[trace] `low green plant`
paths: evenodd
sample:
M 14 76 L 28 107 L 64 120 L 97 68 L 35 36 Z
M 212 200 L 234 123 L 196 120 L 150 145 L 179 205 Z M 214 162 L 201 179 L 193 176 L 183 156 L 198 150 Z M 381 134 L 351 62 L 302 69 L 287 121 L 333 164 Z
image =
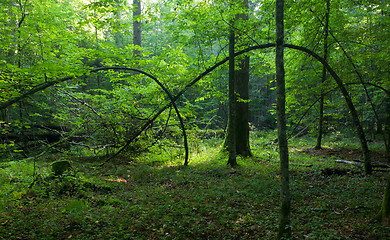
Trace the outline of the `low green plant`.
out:
M 80 214 L 81 214 L 88 210 L 88 207 L 85 201 L 78 199 L 72 199 L 68 201 L 65 207 L 62 211 L 65 212 L 75 214 L 75 213 Z
M 191 153 L 189 166 L 183 167 L 183 156 L 178 156 L 175 163 L 167 149 L 147 152 L 115 165 L 109 163 L 100 168 L 100 162 L 74 160 L 73 164 L 78 167 L 77 177 L 69 172 L 59 176 L 50 175 L 50 163 L 39 162 L 36 176 L 43 177 L 30 188 L 32 167 L 29 161 L 5 163 L 4 168 L 0 168 L 0 188 L 1 220 L 0 237 L 8 239 L 59 239 L 63 238 L 96 239 L 239 239 L 247 238 L 262 239 L 274 239 L 278 223 L 279 197 L 279 170 L 278 153 L 275 145 L 270 144 L 274 139 L 274 132 L 254 133 L 252 138 L 253 158 L 238 158 L 239 167 L 235 168 L 226 167 L 227 153 L 221 153 L 218 145 L 205 147 L 206 143 L 201 143 L 203 151 Z M 375 172 L 370 176 L 365 176 L 352 167 L 343 175 L 323 175 L 322 170 L 326 168 L 338 168 L 334 157 L 328 154 L 327 149 L 316 151 L 311 148 L 315 143 L 315 138 L 306 137 L 290 139 L 290 171 L 292 198 L 292 222 L 293 236 L 297 239 L 386 239 L 390 237 L 390 229 L 370 221 L 379 209 L 384 188 L 386 173 Z M 332 151 L 336 151 L 344 147 L 342 143 L 332 146 Z M 338 151 L 342 154 L 349 153 L 344 151 Z

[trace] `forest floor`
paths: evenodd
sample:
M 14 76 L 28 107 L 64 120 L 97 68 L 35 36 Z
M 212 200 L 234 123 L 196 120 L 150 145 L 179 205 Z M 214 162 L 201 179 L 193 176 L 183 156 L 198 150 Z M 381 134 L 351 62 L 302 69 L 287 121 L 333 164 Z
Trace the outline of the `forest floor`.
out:
M 227 156 L 219 152 L 222 139 L 199 139 L 191 142 L 191 154 L 189 167 L 182 166 L 183 158 L 181 149 L 155 145 L 148 152 L 135 156 L 123 156 L 114 163 L 104 164 L 99 160 L 84 157 L 71 159 L 76 172 L 57 177 L 51 177 L 50 165 L 55 155 L 40 159 L 36 164 L 30 160 L 0 162 L 0 239 L 274 239 L 278 224 L 279 194 L 278 155 L 274 132 L 257 132 L 252 135 L 251 144 L 254 158 L 238 158 L 239 167 L 233 169 L 226 165 Z M 291 225 L 294 239 L 390 239 L 390 229 L 373 220 L 379 209 L 386 183 L 387 171 L 375 171 L 371 176 L 365 176 L 361 169 L 353 165 L 335 162 L 335 160 L 347 160 L 362 159 L 357 140 L 332 135 L 324 140 L 324 150 L 312 150 L 316 140 L 307 136 L 290 140 L 290 157 L 292 204 Z M 369 145 L 373 153 L 373 161 L 385 161 L 381 144 L 373 142 Z

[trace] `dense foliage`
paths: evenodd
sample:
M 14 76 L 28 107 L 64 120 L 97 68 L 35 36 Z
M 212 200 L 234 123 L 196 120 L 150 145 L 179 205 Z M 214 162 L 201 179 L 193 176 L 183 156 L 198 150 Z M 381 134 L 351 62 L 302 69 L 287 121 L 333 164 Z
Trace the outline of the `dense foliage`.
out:
M 36 166 L 52 160 L 89 159 L 116 164 L 126 159 L 131 162 L 163 149 L 172 154 L 168 159 L 157 159 L 163 163 L 183 158 L 185 142 L 182 135 L 187 131 L 192 157 L 203 150 L 205 139 L 222 136 L 228 123 L 228 64 L 219 64 L 229 56 L 229 33 L 233 32 L 237 42 L 235 52 L 254 46 L 275 42 L 275 0 L 250 0 L 247 10 L 242 0 L 168 0 L 162 1 L 142 0 L 141 15 L 137 13 L 137 1 L 121 0 L 0 0 L 0 128 L 0 158 L 6 169 L 15 166 L 27 169 L 22 181 L 32 183 L 31 187 L 43 188 L 47 198 L 53 191 L 57 197 L 63 186 L 78 193 L 106 191 L 73 175 L 60 179 L 45 180 L 48 169 L 36 176 Z M 390 7 L 387 1 L 320 0 L 285 1 L 284 22 L 285 43 L 304 47 L 325 58 L 344 85 L 357 111 L 357 115 L 368 141 L 378 143 L 390 162 Z M 291 138 L 304 135 L 334 137 L 343 142 L 339 136 L 355 137 L 357 130 L 339 86 L 318 61 L 301 51 L 285 48 L 284 53 L 285 66 L 287 137 Z M 243 55 L 250 57 L 249 80 L 249 125 L 252 134 L 261 130 L 271 130 L 277 127 L 276 109 L 275 51 L 271 45 L 260 50 L 248 51 Z M 35 199 L 36 189 L 29 193 L 22 186 L 19 190 L 12 187 L 1 198 L 13 197 L 20 204 L 28 199 Z M 84 200 L 67 199 L 70 205 L 87 212 L 95 201 L 88 195 Z M 225 223 L 232 227 L 234 217 L 211 227 L 213 221 L 195 222 L 204 228 L 210 225 L 210 232 L 220 231 Z M 168 226 L 176 215 L 167 217 L 166 224 L 153 228 L 156 235 L 174 231 Z M 142 44 L 133 42 L 135 21 L 141 24 Z M 1 182 L 14 181 L 15 172 L 3 170 Z M 201 179 L 197 169 L 185 170 L 167 167 L 169 173 L 185 171 Z M 111 196 L 118 206 L 130 199 Z M 7 219 L 2 222 L 10 229 L 18 224 Z M 243 170 L 242 176 L 252 178 L 251 167 Z M 164 186 L 173 182 L 180 185 L 178 179 L 162 180 Z M 88 162 L 78 161 L 80 170 L 88 167 Z M 126 210 L 141 215 L 148 210 L 136 209 L 130 210 Z M 176 105 L 184 121 L 182 127 L 175 109 Z M 261 231 L 251 225 L 245 230 L 256 232 Z M 174 107 L 166 91 L 176 98 Z M 122 174 L 114 173 L 121 179 L 130 179 Z M 258 151 L 254 158 L 260 154 L 263 163 L 264 152 Z M 143 164 L 134 174 L 142 174 Z M 108 204 L 107 212 L 117 208 Z M 57 207 L 67 213 L 73 212 L 66 208 Z M 180 227 L 189 229 L 190 222 Z M 276 153 L 264 149 L 270 156 Z M 238 95 L 238 101 L 247 102 Z M 158 188 L 151 185 L 147 191 Z M 241 218 L 250 218 L 250 212 Z M 237 17 L 244 13 L 248 18 Z
M 37 86 L 63 77 L 72 76 L 76 78 L 39 92 L 2 110 L 1 119 L 4 130 L 22 134 L 21 126 L 33 128 L 32 134 L 38 131 L 39 126 L 61 131 L 61 137 L 89 136 L 81 141 L 72 141 L 93 147 L 117 148 L 157 109 L 168 102 L 168 98 L 154 81 L 131 72 L 105 71 L 89 73 L 89 69 L 105 66 L 115 66 L 138 67 L 159 79 L 175 94 L 200 73 L 227 55 L 227 42 L 230 17 L 243 10 L 231 7 L 223 1 L 167 1 L 161 2 L 145 1 L 140 19 L 142 23 L 142 57 L 137 58 L 131 53 L 139 47 L 132 44 L 133 5 L 126 1 L 9 1 L 3 0 L 1 23 L 1 101 L 6 102 Z M 331 1 L 328 42 L 329 62 L 346 84 L 356 105 L 365 128 L 373 140 L 383 130 L 388 130 L 389 94 L 389 67 L 388 46 L 389 32 L 388 3 L 376 4 L 366 1 L 339 1 Z M 337 93 L 337 87 L 330 77 L 321 85 L 321 66 L 308 56 L 293 50 L 287 50 L 286 57 L 287 106 L 290 131 L 304 129 L 314 134 L 317 130 L 318 104 L 314 104 L 322 94 L 326 93 L 324 110 L 326 130 L 336 132 L 352 125 L 341 95 Z M 227 66 L 224 65 L 208 75 L 187 91 L 178 101 L 179 107 L 189 127 L 221 129 L 227 124 Z M 276 120 L 274 113 L 275 93 L 273 57 L 272 49 L 248 53 L 251 57 L 250 80 L 250 123 L 253 128 L 260 129 L 275 128 Z M 307 47 L 321 55 L 324 36 L 324 15 L 327 10 L 325 1 L 301 1 L 288 4 L 286 12 L 286 42 Z M 250 1 L 249 20 L 235 22 L 236 34 L 240 36 L 240 41 L 253 45 L 274 41 L 273 7 L 271 1 Z M 29 146 L 9 144 L 18 138 L 14 136 L 1 143 L 11 147 L 8 156 L 28 152 Z M 164 113 L 154 125 L 155 130 L 161 130 L 169 114 Z M 177 125 L 176 118 L 171 116 L 169 126 Z

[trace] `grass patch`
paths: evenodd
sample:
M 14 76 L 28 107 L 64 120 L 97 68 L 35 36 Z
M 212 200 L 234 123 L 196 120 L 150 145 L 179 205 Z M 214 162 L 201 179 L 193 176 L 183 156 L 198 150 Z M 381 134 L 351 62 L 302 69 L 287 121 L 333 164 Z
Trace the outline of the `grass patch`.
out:
M 3 162 L 0 166 L 0 225 L 0 239 L 246 239 L 274 239 L 277 228 L 279 203 L 279 164 L 274 132 L 257 132 L 251 140 L 252 148 L 255 158 L 238 158 L 239 167 L 233 169 L 226 166 L 227 156 L 219 152 L 222 139 L 207 138 L 192 146 L 190 165 L 183 167 L 183 149 L 174 148 L 157 147 L 144 154 L 128 159 L 115 166 L 108 164 L 100 167 L 92 161 L 84 162 L 80 159 L 72 159 L 77 169 L 77 174 L 50 178 L 50 164 L 43 160 L 37 163 L 36 174 L 42 178 L 31 187 L 33 166 L 33 162 Z M 349 166 L 341 166 L 348 171 L 341 175 L 324 175 L 322 170 L 326 168 L 341 168 L 334 161 L 336 157 L 331 154 L 318 153 L 314 154 L 308 150 L 310 146 L 314 146 L 315 140 L 310 138 L 291 139 L 290 148 L 292 203 L 292 226 L 294 239 L 389 239 L 390 230 L 371 220 L 379 209 L 385 185 L 385 177 L 388 173 L 378 172 L 368 176 Z M 338 146 L 333 143 L 330 147 L 336 151 L 343 148 L 342 144 Z M 345 152 L 341 151 L 337 158 L 341 158 Z

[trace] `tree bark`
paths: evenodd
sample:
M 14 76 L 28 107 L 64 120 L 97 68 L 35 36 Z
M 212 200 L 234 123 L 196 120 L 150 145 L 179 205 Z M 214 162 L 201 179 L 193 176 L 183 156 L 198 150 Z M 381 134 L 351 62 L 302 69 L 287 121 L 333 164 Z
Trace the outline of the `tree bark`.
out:
M 237 94 L 241 101 L 237 101 L 236 111 L 237 109 L 236 118 L 236 148 L 237 154 L 245 157 L 252 156 L 250 148 L 249 137 L 249 113 L 249 105 L 248 101 L 249 97 L 249 68 L 250 60 L 249 56 L 243 56 L 238 59 L 238 65 L 239 69 L 235 70 L 235 89 Z M 243 20 L 247 21 L 249 18 L 247 11 L 249 10 L 249 5 L 248 0 L 243 0 L 243 4 L 244 12 L 236 17 Z
M 237 154 L 246 157 L 252 156 L 249 139 L 249 125 L 248 121 L 249 115 L 248 101 L 249 97 L 249 61 L 250 61 L 248 56 L 244 56 L 243 59 L 238 60 L 239 62 L 239 70 L 235 70 L 235 85 L 236 93 L 240 100 L 237 101 L 236 126 L 236 148 Z
M 289 164 L 288 147 L 286 131 L 285 100 L 286 102 L 285 87 L 284 53 L 284 0 L 276 0 L 275 17 L 276 15 L 276 52 L 275 61 L 277 92 L 277 119 L 278 141 L 279 147 L 280 169 L 280 201 L 281 201 L 278 231 L 277 238 L 280 239 L 291 238 L 290 215 L 291 201 L 289 185 Z
M 236 108 L 234 128 L 235 133 L 235 142 L 236 154 L 244 157 L 253 156 L 250 149 L 249 136 L 249 122 L 248 124 L 249 114 L 248 102 L 249 96 L 249 64 L 250 60 L 249 56 L 241 56 L 236 60 L 238 64 L 238 69 L 234 70 L 235 77 L 234 80 L 235 84 L 234 88 L 237 96 L 235 97 L 241 100 L 236 99 Z M 241 20 L 245 21 L 249 19 L 247 11 L 249 10 L 249 5 L 248 0 L 244 0 L 239 4 L 242 4 L 243 11 L 241 14 L 237 14 L 235 18 L 237 20 Z M 229 149 L 229 143 L 230 135 L 233 130 L 228 124 L 224 145 L 224 149 Z M 241 46 L 245 46 L 245 44 L 241 44 Z M 230 119 L 228 119 L 229 124 Z M 240 39 L 236 40 L 239 41 Z
M 235 46 L 235 33 L 232 26 L 230 31 L 229 38 L 229 102 L 228 125 L 228 131 L 230 131 L 227 138 L 229 156 L 227 164 L 233 167 L 237 166 L 236 157 L 236 118 L 236 105 L 235 82 L 235 58 L 234 54 Z

